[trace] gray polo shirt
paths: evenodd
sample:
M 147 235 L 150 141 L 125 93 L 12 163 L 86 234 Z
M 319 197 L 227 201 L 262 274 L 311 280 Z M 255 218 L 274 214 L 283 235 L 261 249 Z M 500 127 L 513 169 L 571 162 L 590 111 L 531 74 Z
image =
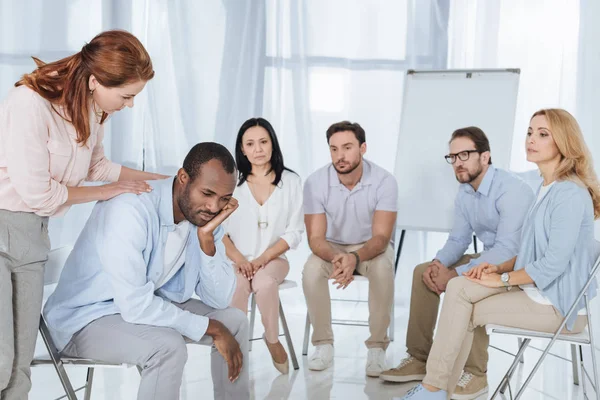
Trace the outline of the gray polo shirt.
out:
M 392 174 L 372 162 L 363 159 L 363 175 L 358 183 L 352 190 L 348 190 L 339 180 L 337 173 L 332 164 L 322 167 L 309 176 L 304 185 L 304 214 L 326 214 L 327 222 L 326 240 L 336 243 L 346 245 L 364 243 L 372 237 L 372 225 L 373 215 L 376 210 L 396 212 L 398 189 L 396 180 Z

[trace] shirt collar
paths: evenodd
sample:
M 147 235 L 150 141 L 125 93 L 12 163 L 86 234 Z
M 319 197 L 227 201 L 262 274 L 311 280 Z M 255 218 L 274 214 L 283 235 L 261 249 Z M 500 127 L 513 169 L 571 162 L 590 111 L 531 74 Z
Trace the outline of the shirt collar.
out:
M 478 189 L 477 192 L 487 197 L 489 195 L 495 174 L 495 167 L 491 164 L 490 164 Z M 469 183 L 464 183 L 466 184 L 462 184 L 463 190 L 472 194 L 476 192 Z
M 372 167 L 370 162 L 363 158 L 363 173 L 361 178 L 357 185 L 358 186 L 364 186 L 372 184 L 371 178 L 372 174 Z M 340 181 L 337 172 L 332 163 L 329 167 L 329 187 L 336 187 L 343 186 Z
M 173 185 L 175 177 L 171 177 L 166 179 L 151 181 L 149 182 L 159 199 L 158 212 L 160 224 L 166 226 L 175 227 L 173 211 Z

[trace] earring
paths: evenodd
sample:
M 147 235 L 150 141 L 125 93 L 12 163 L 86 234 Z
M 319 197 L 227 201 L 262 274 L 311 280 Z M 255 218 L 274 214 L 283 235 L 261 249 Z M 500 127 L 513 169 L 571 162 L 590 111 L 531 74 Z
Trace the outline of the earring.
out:
M 93 94 L 95 89 L 90 89 L 89 94 L 90 92 L 91 97 Z

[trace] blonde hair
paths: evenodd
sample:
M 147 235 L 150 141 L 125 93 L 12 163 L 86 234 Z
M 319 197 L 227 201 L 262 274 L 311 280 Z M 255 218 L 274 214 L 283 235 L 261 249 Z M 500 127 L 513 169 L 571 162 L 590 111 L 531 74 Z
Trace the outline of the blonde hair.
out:
M 584 140 L 582 132 L 579 125 L 574 117 L 570 113 L 563 109 L 543 109 L 534 113 L 531 118 L 532 119 L 537 116 L 545 116 L 547 121 L 555 143 L 561 155 L 561 160 L 554 174 L 554 178 L 558 181 L 565 180 L 572 180 L 587 188 L 592 198 L 595 219 L 600 218 L 600 184 L 593 167 L 593 162 L 591 154 Z

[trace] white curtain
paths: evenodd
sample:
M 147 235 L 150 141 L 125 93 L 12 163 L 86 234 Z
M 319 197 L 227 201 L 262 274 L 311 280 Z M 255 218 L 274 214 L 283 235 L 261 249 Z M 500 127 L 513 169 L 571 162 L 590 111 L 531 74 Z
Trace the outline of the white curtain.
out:
M 566 109 L 577 116 L 576 101 L 578 69 L 579 9 L 576 2 L 569 0 L 504 0 L 500 2 L 475 2 L 468 0 L 454 0 L 450 11 L 448 68 L 521 68 L 520 88 L 518 97 L 511 165 L 512 170 L 523 171 L 535 168 L 535 165 L 526 161 L 524 140 L 531 115 L 540 108 L 559 107 Z
M 326 129 L 333 123 L 346 119 L 360 123 L 366 129 L 367 145 L 367 158 L 371 158 L 389 170 L 393 170 L 403 90 L 403 77 L 407 68 L 443 68 L 446 61 L 446 38 L 447 6 L 434 1 L 386 1 L 334 0 L 325 2 L 316 0 L 294 1 L 280 1 L 272 0 L 267 2 L 267 32 L 266 63 L 264 77 L 263 116 L 271 121 L 278 131 L 287 164 L 305 178 L 310 172 L 331 161 L 325 135 Z
M 128 28 L 145 43 L 154 63 L 156 77 L 142 94 L 133 112 L 116 114 L 113 121 L 112 157 L 130 166 L 169 173 L 174 172 L 191 146 L 202 140 L 217 140 L 232 149 L 239 126 L 250 117 L 263 116 L 270 120 L 278 133 L 287 163 L 304 177 L 329 160 L 324 130 L 332 123 L 346 118 L 359 122 L 366 128 L 370 156 L 379 158 L 387 168 L 393 169 L 395 153 L 387 141 L 395 142 L 399 123 L 403 73 L 408 68 L 443 68 L 446 62 L 446 25 L 448 8 L 433 1 L 326 1 L 228 0 L 217 2 L 140 0 L 133 2 L 130 22 L 120 20 L 116 26 Z

